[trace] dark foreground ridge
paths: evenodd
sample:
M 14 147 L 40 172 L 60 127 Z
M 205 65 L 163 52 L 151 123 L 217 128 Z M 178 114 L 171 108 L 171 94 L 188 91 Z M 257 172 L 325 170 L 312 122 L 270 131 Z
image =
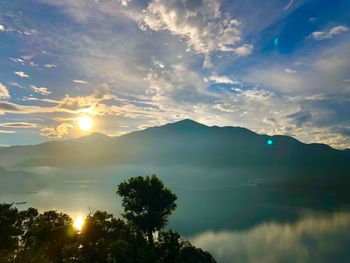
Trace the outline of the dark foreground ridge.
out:
M 40 213 L 33 207 L 23 211 L 19 211 L 10 204 L 0 204 L 0 263 L 61 263 L 65 262 L 88 263 L 177 263 L 212 263 L 216 262 L 209 253 L 193 246 L 189 242 L 182 239 L 176 232 L 164 229 L 170 215 L 176 209 L 176 197 L 155 175 L 145 177 L 134 177 L 120 184 L 117 191 L 122 198 L 125 212 L 123 216 L 125 220 L 115 218 L 110 214 L 101 211 L 97 211 L 88 215 L 81 230 L 74 229 L 72 218 L 67 214 L 51 211 Z

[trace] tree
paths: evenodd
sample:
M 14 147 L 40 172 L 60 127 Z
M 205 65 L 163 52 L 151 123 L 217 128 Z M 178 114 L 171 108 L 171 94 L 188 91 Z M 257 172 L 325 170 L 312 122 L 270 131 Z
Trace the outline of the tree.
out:
M 155 175 L 143 177 L 140 176 L 131 178 L 127 181 L 122 182 L 118 187 L 117 193 L 122 197 L 122 202 L 125 212 L 123 215 L 126 219 L 130 221 L 138 228 L 146 234 L 150 244 L 153 244 L 153 233 L 158 230 L 161 230 L 168 222 L 168 218 L 173 211 L 175 210 L 176 206 L 175 202 L 177 198 Z
M 208 253 L 199 248 L 192 246 L 190 242 L 183 240 L 179 234 L 170 230 L 165 232 L 161 231 L 159 234 L 157 245 L 158 251 L 158 255 L 160 262 L 165 263 L 216 263 L 215 259 Z
M 22 233 L 21 228 L 21 221 L 19 215 L 18 209 L 12 207 L 12 204 L 0 204 L 0 256 L 1 262 L 12 262 L 16 251 L 19 245 L 19 238 Z
M 30 208 L 22 213 L 23 220 L 22 228 L 23 226 L 23 235 L 22 239 L 23 247 L 22 253 L 19 254 L 18 259 L 19 262 L 61 262 L 63 248 L 74 241 L 74 233 L 72 227 L 72 220 L 67 214 L 59 213 L 55 211 L 48 211 L 40 214 L 34 209 Z
M 116 242 L 125 238 L 126 225 L 122 220 L 114 218 L 113 214 L 109 214 L 106 212 L 101 211 L 97 211 L 94 213 L 88 215 L 85 221 L 84 228 L 80 235 L 79 243 L 82 245 L 80 250 L 81 256 L 83 262 L 104 262 L 109 256 L 109 248 L 112 242 Z

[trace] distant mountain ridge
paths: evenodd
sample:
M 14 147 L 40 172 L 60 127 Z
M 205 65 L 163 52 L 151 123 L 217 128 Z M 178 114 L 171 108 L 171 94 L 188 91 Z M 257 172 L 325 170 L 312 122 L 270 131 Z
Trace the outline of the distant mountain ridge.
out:
M 314 164 L 324 159 L 319 165 L 336 161 L 343 166 L 350 159 L 350 151 L 336 150 L 327 145 L 319 144 L 304 144 L 291 137 L 278 135 L 272 136 L 257 134 L 248 129 L 239 127 L 220 127 L 214 126 L 210 127 L 188 119 L 131 133 L 118 137 L 111 137 L 98 133 L 94 133 L 80 138 L 63 141 L 51 141 L 36 145 L 20 146 L 15 146 L 0 148 L 0 166 L 78 166 L 83 162 L 87 165 L 99 165 L 142 162 L 147 162 L 160 164 L 179 163 L 184 163 L 205 165 L 208 161 L 212 164 L 228 166 L 235 165 L 241 165 L 246 163 L 263 165 L 284 164 Z M 266 143 L 268 139 L 272 140 L 272 146 Z
M 7 168 L 21 168 L 42 166 L 61 167 L 87 167 L 123 165 L 137 165 L 141 164 L 150 165 L 154 167 L 178 165 L 182 165 L 205 168 L 221 167 L 228 168 L 238 168 L 260 174 L 264 177 L 277 181 L 281 178 L 287 178 L 289 183 L 300 189 L 308 189 L 315 184 L 316 189 L 334 187 L 345 191 L 349 181 L 350 169 L 350 150 L 336 150 L 327 145 L 319 144 L 305 144 L 291 137 L 278 135 L 274 136 L 262 135 L 241 127 L 210 127 L 187 119 L 181 121 L 134 132 L 118 137 L 110 137 L 97 133 L 76 139 L 64 141 L 53 141 L 35 145 L 0 148 L 0 166 Z M 271 139 L 271 144 L 266 143 Z

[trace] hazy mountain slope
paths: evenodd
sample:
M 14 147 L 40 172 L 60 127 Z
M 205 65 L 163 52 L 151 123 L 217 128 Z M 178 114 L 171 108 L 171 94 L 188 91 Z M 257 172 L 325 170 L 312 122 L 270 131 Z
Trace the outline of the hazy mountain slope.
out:
M 24 171 L 10 171 L 0 167 L 0 197 L 2 194 L 15 193 L 22 193 L 40 190 L 47 185 L 43 178 L 36 174 Z
M 285 136 L 273 136 L 259 135 L 247 129 L 236 127 L 208 127 L 190 120 L 185 120 L 179 122 L 159 127 L 152 128 L 128 134 L 117 139 L 114 145 L 106 150 L 106 156 L 111 156 L 110 162 L 115 161 L 114 156 L 118 156 L 121 148 L 124 152 L 124 159 L 158 163 L 170 163 L 175 164 L 179 162 L 192 163 L 196 163 L 202 165 L 222 165 L 226 166 L 257 165 L 286 165 L 290 166 L 307 165 L 327 166 L 337 163 L 337 167 L 348 167 L 349 154 L 345 151 L 336 150 L 326 145 L 318 144 L 304 144 L 291 137 Z M 266 143 L 268 139 L 272 139 L 273 143 L 271 146 Z
M 131 133 L 123 136 L 114 138 L 98 134 L 94 134 L 74 140 L 48 142 L 43 144 L 26 146 L 16 146 L 0 149 L 0 165 L 5 166 L 16 164 L 23 166 L 61 166 L 98 165 L 128 163 L 132 164 L 138 162 L 162 165 L 175 164 L 194 164 L 203 166 L 260 166 L 279 165 L 293 167 L 306 166 L 323 169 L 333 168 L 342 169 L 349 169 L 349 159 L 350 155 L 349 151 L 336 150 L 326 145 L 318 144 L 304 144 L 291 137 L 285 136 L 271 136 L 257 134 L 247 129 L 238 127 L 209 127 L 190 120 L 182 121 Z M 271 146 L 265 142 L 270 139 L 274 142 Z
M 36 145 L 13 146 L 9 147 L 0 148 L 0 165 L 6 167 L 10 167 L 14 165 L 21 166 L 57 166 L 57 162 L 63 162 L 60 160 L 65 159 L 65 162 L 69 162 L 73 165 L 79 165 L 82 160 L 96 158 L 101 150 L 106 148 L 115 139 L 99 133 L 94 133 L 94 134 L 76 139 L 63 141 L 51 141 Z
M 337 187 L 342 185 L 349 180 L 350 162 L 350 155 L 349 151 L 336 150 L 326 145 L 318 144 L 304 144 L 291 137 L 259 135 L 247 129 L 238 127 L 209 127 L 190 120 L 182 121 L 131 133 L 120 137 L 112 138 L 99 134 L 95 134 L 78 139 L 60 142 L 49 142 L 34 146 L 18 146 L 0 149 L 0 165 L 37 166 L 78 167 L 130 164 L 146 164 L 156 166 L 186 165 L 212 168 L 215 167 L 238 168 L 263 177 L 265 181 L 277 181 L 288 178 L 288 184 L 283 187 L 291 185 L 302 190 L 305 185 L 308 190 L 311 186 L 318 191 L 324 187 L 328 187 L 336 182 Z M 267 145 L 267 140 L 272 140 L 272 145 Z

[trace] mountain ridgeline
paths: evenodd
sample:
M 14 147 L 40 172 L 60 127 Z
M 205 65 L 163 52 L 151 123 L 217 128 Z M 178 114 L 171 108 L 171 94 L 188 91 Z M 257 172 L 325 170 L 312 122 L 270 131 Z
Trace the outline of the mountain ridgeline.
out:
M 76 139 L 64 141 L 52 141 L 37 145 L 8 147 L 0 149 L 0 166 L 21 168 L 38 166 L 67 167 L 96 166 L 134 164 L 144 164 L 160 166 L 177 165 L 184 165 L 206 167 L 216 167 L 252 169 L 259 171 L 265 176 L 276 181 L 282 178 L 288 178 L 288 185 L 299 185 L 298 187 L 309 189 L 310 185 L 314 186 L 318 189 L 337 187 L 339 189 L 346 191 L 344 183 L 349 181 L 350 161 L 350 152 L 346 150 L 337 150 L 322 144 L 304 144 L 291 137 L 285 136 L 271 136 L 257 134 L 247 129 L 238 127 L 209 127 L 191 120 L 183 120 L 178 122 L 134 132 L 118 137 L 110 137 L 97 133 Z M 269 145 L 267 140 L 271 140 Z

